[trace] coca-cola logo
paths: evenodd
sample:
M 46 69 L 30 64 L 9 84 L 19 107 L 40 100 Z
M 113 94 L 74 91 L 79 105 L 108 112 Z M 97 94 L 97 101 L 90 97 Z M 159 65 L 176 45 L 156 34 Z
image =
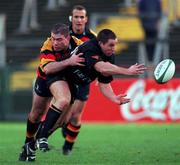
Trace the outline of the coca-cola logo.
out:
M 165 121 L 170 119 L 171 120 L 179 120 L 180 118 L 180 86 L 179 86 L 175 89 L 171 89 L 167 88 L 158 90 L 152 87 L 147 92 L 146 87 L 146 81 L 142 80 L 138 80 L 130 86 L 127 90 L 128 97 L 130 97 L 132 101 L 128 104 L 124 104 L 121 108 L 121 113 L 123 117 L 124 118 L 129 121 L 136 121 L 142 119 L 148 118 L 154 120 L 158 120 Z

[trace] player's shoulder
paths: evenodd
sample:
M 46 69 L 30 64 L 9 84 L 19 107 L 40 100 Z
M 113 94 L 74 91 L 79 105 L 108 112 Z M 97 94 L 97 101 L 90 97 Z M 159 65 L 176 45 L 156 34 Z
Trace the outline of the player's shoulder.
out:
M 52 51 L 52 42 L 50 38 L 48 37 L 45 42 L 44 42 L 42 47 L 41 48 L 41 52 L 48 51 Z
M 78 47 L 80 45 L 84 42 L 82 41 L 76 37 L 72 35 L 73 36 L 71 36 L 73 40 Z
M 79 47 L 82 51 L 83 52 L 94 53 L 92 54 L 96 53 L 94 54 L 99 54 L 100 50 L 100 48 L 99 48 L 97 40 L 94 38 L 95 39 L 91 39 L 85 42 L 81 45 Z
M 97 35 L 93 30 L 87 27 L 85 27 L 85 32 L 86 36 L 87 36 L 91 39 L 96 37 Z
M 90 33 L 96 37 L 97 37 L 97 33 L 95 32 L 91 29 L 89 29 Z

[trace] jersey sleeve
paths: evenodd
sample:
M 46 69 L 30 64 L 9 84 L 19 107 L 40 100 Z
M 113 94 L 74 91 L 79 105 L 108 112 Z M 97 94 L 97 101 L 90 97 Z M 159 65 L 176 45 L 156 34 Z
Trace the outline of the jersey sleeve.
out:
M 102 83 L 109 83 L 113 80 L 113 76 L 104 76 L 101 74 L 99 74 L 98 77 L 98 81 Z M 113 64 L 115 63 L 115 59 L 114 55 L 110 56 L 111 57 L 107 56 L 104 58 L 107 58 L 103 61 L 107 61 Z
M 52 51 L 52 42 L 50 38 L 47 38 L 45 42 L 43 44 L 43 46 L 42 46 L 40 51 L 43 52 L 47 50 Z
M 102 83 L 106 83 L 104 84 L 110 83 L 113 79 L 113 77 L 111 76 L 104 76 L 101 74 L 99 74 L 98 77 L 98 81 Z
M 42 70 L 44 69 L 42 68 L 50 62 L 52 62 L 56 61 L 56 58 L 52 51 L 52 43 L 50 38 L 46 38 L 48 39 L 44 42 L 42 48 L 41 46 L 40 57 L 40 62 L 39 66 L 41 69 Z
M 91 51 L 88 51 L 84 52 L 84 55 L 86 64 L 89 68 L 94 67 L 94 66 L 97 62 L 101 61 L 101 59 L 99 55 Z
M 55 56 L 51 53 L 53 52 L 47 51 L 46 51 L 40 54 L 40 62 L 39 66 L 43 72 L 44 65 L 45 67 L 48 63 L 52 62 L 55 62 L 56 60 Z
M 97 37 L 97 34 L 91 29 L 89 29 L 91 35 L 92 33 L 93 37 Z
M 87 65 L 89 68 L 94 68 L 94 66 L 97 62 L 102 61 L 102 60 L 99 55 L 89 51 L 86 53 L 85 52 L 85 57 Z M 100 73 L 98 73 L 98 81 L 102 83 L 110 83 L 113 79 L 113 77 L 111 76 L 104 76 Z

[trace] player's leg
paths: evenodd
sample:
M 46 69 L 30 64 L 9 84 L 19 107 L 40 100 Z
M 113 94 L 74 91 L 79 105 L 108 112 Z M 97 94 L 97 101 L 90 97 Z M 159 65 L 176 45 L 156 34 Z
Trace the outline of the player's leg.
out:
M 71 118 L 69 122 L 62 128 L 62 133 L 64 134 L 65 140 L 62 150 L 63 150 L 63 154 L 65 155 L 69 155 L 72 150 L 74 144 L 77 139 L 77 137 L 80 131 L 81 125 L 81 113 L 85 104 L 86 103 L 78 100 L 75 100 L 74 104 L 73 105 L 71 110 L 74 111 L 74 110 L 77 112 L 72 112 Z
M 41 82 L 41 79 L 37 78 L 35 83 L 32 102 L 32 107 L 31 111 L 28 116 L 27 123 L 26 133 L 25 144 L 22 148 L 22 152 L 20 153 L 19 160 L 22 161 L 34 161 L 35 159 L 35 135 L 39 127 L 40 121 L 41 118 L 45 111 L 46 107 L 49 102 L 50 99 L 49 94 L 44 88 L 44 87 L 46 83 L 42 80 Z M 36 86 L 38 86 L 38 91 L 36 90 Z M 46 92 L 43 92 L 44 91 Z M 43 96 L 40 96 L 41 95 Z
M 39 144 L 39 149 L 43 151 L 45 151 L 49 150 L 47 140 L 49 135 L 49 131 L 51 130 L 58 119 L 61 115 L 63 111 L 67 109 L 70 104 L 71 98 L 71 94 L 67 82 L 63 81 L 54 81 L 50 86 L 50 90 L 53 96 L 53 98 L 51 102 L 51 104 L 48 110 L 45 121 L 44 120 L 43 126 L 41 130 L 40 135 L 38 140 Z
M 86 102 L 87 98 L 88 100 L 89 89 L 89 85 L 85 85 L 87 86 L 80 86 L 78 91 L 76 95 L 76 99 L 74 103 L 71 108 L 71 112 L 68 117 L 67 115 L 67 119 L 69 122 L 65 125 L 64 125 L 62 129 L 62 133 L 65 138 L 65 140 L 62 150 L 63 148 L 63 153 L 64 155 L 68 155 L 72 150 L 74 144 L 77 139 L 77 137 L 80 131 L 81 125 L 81 118 L 82 112 L 85 106 Z
M 42 117 L 46 111 L 47 104 L 49 104 L 49 102 L 50 98 L 46 97 L 44 97 L 38 96 L 35 92 L 33 95 L 33 100 L 31 112 L 29 114 L 27 123 L 26 138 L 25 142 L 28 142 L 32 140 L 32 138 L 33 140 L 38 129 L 39 125 L 40 122 Z
M 39 127 L 40 121 L 41 118 L 44 112 L 44 108 L 46 107 L 46 103 L 48 102 L 49 98 L 45 97 L 41 97 L 34 93 L 33 96 L 33 102 L 32 109 L 28 116 L 27 123 L 26 133 L 25 144 L 22 149 L 22 151 L 20 155 L 19 160 L 26 161 L 31 161 L 35 160 L 35 135 Z

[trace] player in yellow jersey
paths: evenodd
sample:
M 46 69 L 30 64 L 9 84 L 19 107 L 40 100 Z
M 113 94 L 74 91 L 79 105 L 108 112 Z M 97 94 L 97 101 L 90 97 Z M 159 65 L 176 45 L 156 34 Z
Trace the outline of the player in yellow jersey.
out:
M 78 135 L 80 131 L 81 125 L 81 115 L 83 111 L 85 105 L 88 98 L 90 85 L 88 84 L 84 86 L 79 86 L 75 99 L 73 106 L 71 108 L 70 113 L 68 118 L 70 119 L 68 123 L 62 127 L 62 133 L 65 139 L 65 143 L 63 146 L 63 153 L 64 155 L 68 155 L 72 149 L 72 147 L 77 138 Z M 96 37 L 96 34 L 90 29 L 86 26 L 88 19 L 87 15 L 87 11 L 85 7 L 80 5 L 75 5 L 72 9 L 70 17 L 71 24 L 70 25 L 70 35 L 73 36 L 77 37 L 79 39 L 84 42 L 94 38 Z M 48 150 L 46 143 L 46 139 L 42 139 L 38 141 L 37 141 L 39 149 L 44 151 Z M 68 140 L 71 139 L 71 141 Z
M 67 25 L 63 24 L 58 24 L 54 25 L 51 31 L 51 36 L 45 43 L 41 49 L 40 56 L 40 63 L 37 72 L 37 77 L 35 82 L 33 95 L 32 108 L 28 116 L 27 122 L 27 126 L 25 142 L 24 146 L 22 148 L 22 152 L 20 153 L 19 160 L 22 161 L 34 161 L 35 159 L 35 136 L 39 127 L 42 116 L 46 113 L 46 109 L 51 99 L 52 95 L 46 85 L 47 75 L 52 74 L 54 74 L 59 71 L 67 67 L 68 66 L 72 66 L 77 65 L 82 66 L 82 64 L 81 64 L 84 60 L 85 59 L 81 57 L 82 54 L 75 55 L 75 53 L 73 54 L 70 53 L 81 43 L 77 38 L 73 37 L 70 36 L 69 32 L 69 28 Z M 52 110 L 52 114 L 56 111 L 53 105 L 50 107 Z

